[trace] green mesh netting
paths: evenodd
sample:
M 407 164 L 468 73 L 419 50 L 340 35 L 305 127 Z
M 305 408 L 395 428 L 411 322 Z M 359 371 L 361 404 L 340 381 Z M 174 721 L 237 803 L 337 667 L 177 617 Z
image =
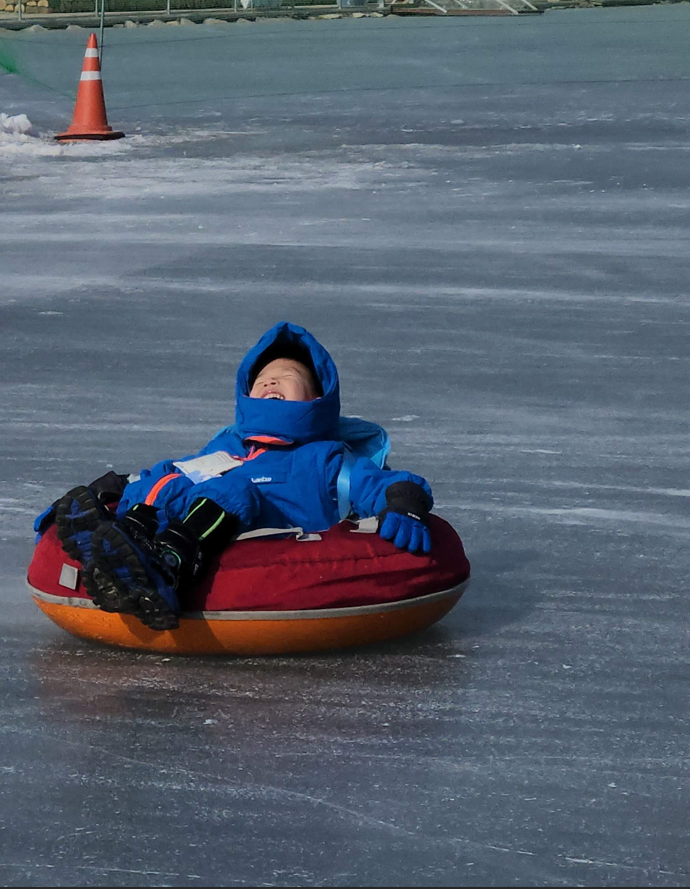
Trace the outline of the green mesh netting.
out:
M 12 44 L 7 40 L 3 40 L 0 36 L 0 71 L 4 71 L 10 73 L 19 73 L 19 71 L 15 57 L 12 51 Z
M 474 84 L 573 83 L 637 80 L 664 80 L 690 77 L 690 4 L 589 11 L 587 16 L 556 14 L 552 16 L 443 18 L 371 18 L 328 21 L 268 20 L 261 22 L 182 27 L 167 26 L 106 29 L 103 68 L 109 109 L 185 105 L 191 108 L 202 100 L 207 110 L 212 102 L 235 98 L 394 89 L 467 87 Z M 29 30 L 0 33 L 0 65 L 63 95 L 75 95 L 89 30 Z M 568 53 L 568 67 L 563 66 L 563 46 L 577 39 L 579 54 Z M 655 9 L 655 42 L 648 43 L 648 18 Z M 617 40 L 621 29 L 626 29 L 626 42 Z

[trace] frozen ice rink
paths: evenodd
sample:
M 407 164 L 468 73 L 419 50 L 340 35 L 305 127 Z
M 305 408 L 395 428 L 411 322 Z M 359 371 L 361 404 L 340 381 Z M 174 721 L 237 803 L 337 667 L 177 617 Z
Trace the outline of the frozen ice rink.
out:
M 574 10 L 519 18 L 374 19 L 107 30 L 103 71 L 111 125 L 130 134 L 118 144 L 57 146 L 50 138 L 70 121 L 87 32 L 0 32 L 0 61 L 20 74 L 0 74 L 0 113 L 30 121 L 0 124 L 0 795 L 0 884 L 13 886 L 687 886 L 690 878 L 688 733 L 690 309 L 689 297 L 690 5 Z M 194 450 L 232 419 L 236 361 L 267 327 L 282 318 L 307 326 L 330 349 L 340 367 L 345 412 L 378 420 L 392 433 L 394 464 L 425 474 L 435 491 L 438 512 L 460 532 L 473 567 L 472 586 L 448 616 L 428 632 L 390 645 L 313 657 L 203 660 L 120 652 L 77 641 L 44 619 L 24 587 L 34 516 L 65 490 L 113 468 L 124 473 Z

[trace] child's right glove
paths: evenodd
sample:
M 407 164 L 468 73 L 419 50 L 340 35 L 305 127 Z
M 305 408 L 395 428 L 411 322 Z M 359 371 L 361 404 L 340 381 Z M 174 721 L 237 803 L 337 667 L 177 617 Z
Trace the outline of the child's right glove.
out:
M 390 485 L 386 490 L 386 508 L 379 513 L 379 535 L 383 538 L 392 541 L 396 547 L 415 553 L 421 550 L 425 554 L 430 553 L 432 543 L 430 530 L 428 526 L 428 515 L 433 504 L 431 498 L 423 487 L 413 482 L 400 481 Z

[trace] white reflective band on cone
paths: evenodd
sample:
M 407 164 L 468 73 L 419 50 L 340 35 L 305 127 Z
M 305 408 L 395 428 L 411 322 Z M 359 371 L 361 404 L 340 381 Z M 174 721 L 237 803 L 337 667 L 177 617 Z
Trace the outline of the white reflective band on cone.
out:
M 81 75 L 81 81 L 92 81 L 101 80 L 102 76 L 100 71 L 83 71 Z
M 88 58 L 98 58 L 98 50 L 96 49 L 87 49 L 85 53 L 85 57 Z

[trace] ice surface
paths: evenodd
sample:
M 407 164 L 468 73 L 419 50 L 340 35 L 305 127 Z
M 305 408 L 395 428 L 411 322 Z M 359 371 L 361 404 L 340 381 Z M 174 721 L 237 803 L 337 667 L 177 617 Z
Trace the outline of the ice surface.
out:
M 110 122 L 129 136 L 114 145 L 56 145 L 51 136 L 69 124 L 86 35 L 75 32 L 0 35 L 0 49 L 26 76 L 0 75 L 0 109 L 7 119 L 26 115 L 34 130 L 12 127 L 0 141 L 0 541 L 3 569 L 0 728 L 0 882 L 9 885 L 493 885 L 684 886 L 688 882 L 688 662 L 690 319 L 688 240 L 689 6 L 564 11 L 514 19 L 346 20 L 109 31 L 103 60 Z M 393 437 L 393 461 L 428 476 L 441 514 L 459 528 L 473 565 L 473 585 L 447 619 L 420 637 L 376 649 L 307 658 L 181 660 L 106 650 L 70 639 L 38 614 L 22 584 L 32 549 L 31 519 L 59 494 L 112 468 L 133 472 L 163 456 L 183 456 L 232 419 L 232 384 L 237 361 L 265 328 L 284 317 L 309 327 L 330 348 L 340 367 L 346 410 L 385 423 Z

